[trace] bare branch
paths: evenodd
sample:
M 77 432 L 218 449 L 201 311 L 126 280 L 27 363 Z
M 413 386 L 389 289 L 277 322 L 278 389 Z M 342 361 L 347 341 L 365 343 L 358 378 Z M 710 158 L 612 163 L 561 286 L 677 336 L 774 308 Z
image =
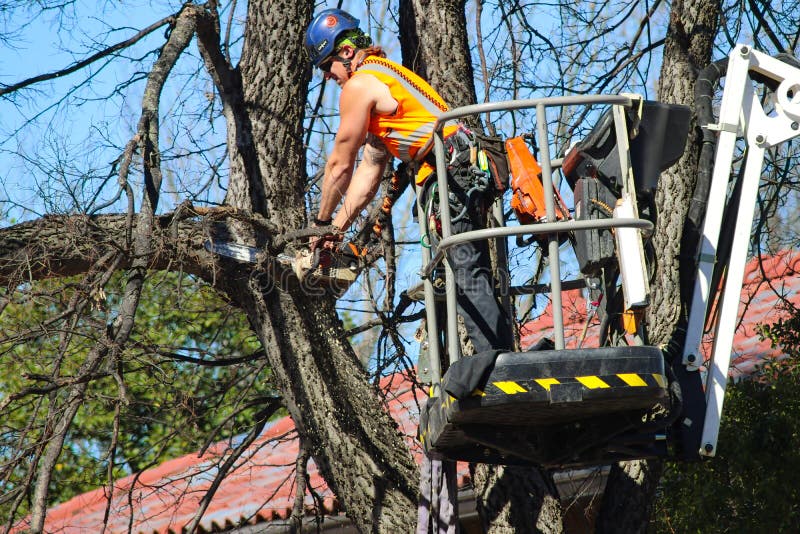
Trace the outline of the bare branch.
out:
M 218 488 L 228 473 L 233 467 L 235 463 L 263 431 L 264 427 L 269 419 L 281 406 L 280 399 L 273 399 L 260 411 L 255 415 L 255 424 L 248 434 L 230 454 L 218 469 L 215 477 L 200 502 L 195 516 L 189 525 L 183 527 L 186 532 L 194 533 Z
M 75 72 L 93 63 L 98 60 L 131 46 L 164 25 L 172 23 L 175 19 L 175 15 L 171 15 L 160 20 L 154 23 L 142 30 L 132 37 L 103 50 L 93 55 L 88 58 L 75 63 L 63 69 L 49 73 L 35 76 L 11 85 L 0 87 L 0 96 L 3 96 L 40 82 L 59 78 Z
M 758 2 L 754 0 L 748 0 L 748 3 L 754 15 L 758 21 L 761 27 L 777 50 L 780 52 L 786 51 L 787 49 L 786 45 L 779 39 L 765 19 Z
M 301 437 L 298 449 L 299 449 L 296 461 L 295 476 L 296 485 L 295 490 L 295 498 L 290 519 L 292 534 L 302 532 L 302 521 L 305 514 L 304 499 L 308 483 L 308 473 L 307 468 L 310 457 L 310 451 Z

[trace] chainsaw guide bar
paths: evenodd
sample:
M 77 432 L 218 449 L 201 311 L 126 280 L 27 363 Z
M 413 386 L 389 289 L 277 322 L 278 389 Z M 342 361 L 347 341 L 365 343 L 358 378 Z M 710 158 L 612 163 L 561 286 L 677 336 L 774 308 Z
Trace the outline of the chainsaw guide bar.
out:
M 279 254 L 273 257 L 278 263 L 290 268 L 301 282 L 312 287 L 323 287 L 331 290 L 336 296 L 341 296 L 358 277 L 362 268 L 359 261 L 358 257 L 345 251 L 334 252 L 326 250 L 317 250 L 317 259 L 308 249 L 302 249 L 294 255 L 286 254 Z M 204 246 L 209 252 L 242 262 L 254 264 L 259 263 L 259 255 L 264 252 L 259 248 L 233 242 L 205 240 Z

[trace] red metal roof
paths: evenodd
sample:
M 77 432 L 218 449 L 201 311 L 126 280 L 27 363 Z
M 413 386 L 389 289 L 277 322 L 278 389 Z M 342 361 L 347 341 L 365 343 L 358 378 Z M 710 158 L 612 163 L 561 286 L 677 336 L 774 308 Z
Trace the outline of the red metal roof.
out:
M 49 533 L 82 534 L 100 532 L 108 505 L 109 521 L 106 533 L 128 532 L 129 523 L 135 533 L 177 533 L 192 520 L 224 457 L 238 444 L 239 437 L 231 441 L 218 442 L 203 455 L 192 454 L 168 461 L 135 477 L 131 476 L 116 481 L 109 505 L 108 488 L 101 488 L 78 496 L 48 511 L 45 530 Z M 295 484 L 294 477 L 298 443 L 294 424 L 288 416 L 269 425 L 257 440 L 237 462 L 234 470 L 223 480 L 200 523 L 201 531 L 212 531 L 235 526 L 289 518 L 294 501 Z M 425 392 L 415 388 L 407 377 L 397 374 L 383 380 L 381 385 L 387 393 L 389 410 L 405 436 L 413 453 L 420 459 L 421 450 L 415 438 L 419 412 L 418 401 L 424 402 Z M 341 509 L 335 497 L 323 480 L 312 460 L 308 467 L 309 479 L 315 493 L 322 498 L 324 515 L 340 515 Z M 315 504 L 311 496 L 306 495 L 304 502 L 308 513 L 312 513 Z M 460 469 L 460 485 L 467 484 L 466 466 Z M 26 524 L 19 524 L 13 532 L 23 531 Z
M 116 481 L 113 494 L 109 500 L 106 487 L 86 493 L 49 510 L 45 530 L 50 533 L 79 534 L 99 532 L 109 506 L 109 522 L 106 532 L 128 532 L 151 533 L 177 533 L 192 520 L 202 498 L 212 481 L 220 463 L 236 444 L 236 439 L 218 443 L 203 455 L 192 454 L 166 462 L 141 474 Z M 236 467 L 222 482 L 200 523 L 202 531 L 211 531 L 242 524 L 250 524 L 289 518 L 294 498 L 294 467 L 298 446 L 293 422 L 287 417 L 271 424 L 237 462 Z M 770 273 L 769 282 L 764 281 L 758 262 L 754 261 L 748 265 L 742 297 L 742 310 L 747 309 L 746 318 L 738 327 L 734 343 L 734 374 L 748 373 L 759 360 L 779 354 L 757 335 L 757 325 L 774 322 L 787 312 L 781 306 L 781 298 L 800 306 L 800 253 L 788 251 L 764 260 L 764 272 Z M 422 456 L 415 438 L 420 403 L 424 401 L 424 392 L 414 387 L 409 379 L 398 374 L 384 379 L 380 386 L 389 393 L 388 407 L 418 460 Z M 581 339 L 586 318 L 586 303 L 579 291 L 564 292 L 565 312 L 565 339 L 568 347 L 575 347 Z M 308 468 L 312 487 L 322 500 L 325 515 L 341 514 L 339 504 L 311 461 Z M 529 346 L 543 336 L 552 335 L 552 320 L 548 312 L 523 327 L 523 346 Z M 597 337 L 597 320 L 590 321 L 584 346 L 592 346 Z M 459 487 L 469 482 L 466 465 L 459 464 Z M 309 512 L 315 506 L 312 498 L 306 494 L 304 502 Z M 15 531 L 25 528 L 21 523 Z
M 751 260 L 746 267 L 739 312 L 740 322 L 737 327 L 733 345 L 731 376 L 735 378 L 751 374 L 756 366 L 766 358 L 782 357 L 781 351 L 772 347 L 769 341 L 761 339 L 758 329 L 760 325 L 773 324 L 779 319 L 789 315 L 787 303 L 800 308 L 800 252 L 784 251 L 771 257 Z M 564 327 L 565 344 L 568 349 L 578 347 L 583 339 L 583 347 L 597 346 L 599 325 L 597 317 L 591 317 L 587 325 L 587 303 L 581 291 L 563 291 Z M 552 338 L 553 323 L 550 304 L 541 316 L 523 326 L 521 331 L 523 347 L 531 346 L 543 336 Z M 703 338 L 703 353 L 708 357 L 713 337 L 710 332 Z

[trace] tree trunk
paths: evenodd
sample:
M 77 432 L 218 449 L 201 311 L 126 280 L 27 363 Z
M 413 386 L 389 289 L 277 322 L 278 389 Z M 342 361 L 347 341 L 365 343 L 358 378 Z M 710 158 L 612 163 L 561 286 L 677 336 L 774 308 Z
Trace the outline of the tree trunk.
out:
M 696 243 L 682 243 L 686 217 L 696 181 L 698 156 L 702 137 L 693 114 L 685 152 L 679 162 L 662 174 L 656 194 L 656 210 L 658 218 L 653 238 L 654 248 L 658 252 L 657 265 L 648 318 L 649 344 L 667 347 L 683 347 L 683 338 L 681 324 L 685 324 L 688 311 L 686 305 L 690 296 L 681 282 L 682 266 L 692 265 Z M 669 28 L 667 32 L 657 100 L 667 103 L 684 104 L 694 110 L 694 87 L 698 72 L 710 63 L 713 41 L 717 31 L 720 8 L 719 0 L 677 0 L 672 3 Z M 597 524 L 597 532 L 646 532 L 654 494 L 664 462 L 643 460 L 613 465 L 610 474 Z
M 310 291 L 295 280 L 277 280 L 273 271 L 256 271 L 238 276 L 232 271 L 227 272 L 223 284 L 229 297 L 243 307 L 267 354 L 277 386 L 298 429 L 322 473 L 356 527 L 362 532 L 408 532 L 414 528 L 417 470 L 408 449 L 348 342 L 331 297 Z M 310 71 L 306 62 L 289 59 L 302 57 L 302 43 L 305 27 L 310 19 L 312 2 L 250 2 L 240 70 L 226 71 L 210 45 L 207 63 L 216 66 L 215 78 L 231 110 L 226 115 L 230 131 L 231 182 L 227 202 L 234 207 L 260 213 L 282 231 L 305 227 L 304 193 L 305 169 L 302 122 Z M 213 37 L 213 23 L 205 27 Z M 259 243 L 264 237 L 256 235 L 252 238 Z
M 663 469 L 663 460 L 638 460 L 637 461 L 623 462 L 613 465 L 609 473 L 605 491 L 603 497 L 600 512 L 596 520 L 596 533 L 643 533 L 647 531 L 648 524 L 656 489 Z
M 399 37 L 403 59 L 403 64 L 427 80 L 452 108 L 476 103 L 474 79 L 468 40 L 464 0 L 400 0 Z
M 382 408 L 376 391 L 369 385 L 368 378 L 345 336 L 331 298 L 312 298 L 296 283 L 284 290 L 275 290 L 268 294 L 264 292 L 263 281 L 259 276 L 236 280 L 233 295 L 237 296 L 267 352 L 276 383 L 303 439 L 309 444 L 314 459 L 331 488 L 343 504 L 348 516 L 362 532 L 407 532 L 413 529 L 416 492 L 417 469 L 391 418 Z
M 472 464 L 471 469 L 476 494 L 478 510 L 484 529 L 487 533 L 502 534 L 533 532 L 550 533 L 554 534 L 563 532 L 561 507 L 557 491 L 551 474 L 543 470 L 517 466 L 502 466 L 482 464 Z
M 684 304 L 690 295 L 682 294 L 680 281 L 681 265 L 692 264 L 697 243 L 689 244 L 689 250 L 680 250 L 685 220 L 696 181 L 698 157 L 700 152 L 702 136 L 693 113 L 685 153 L 676 164 L 662 174 L 656 196 L 658 219 L 653 240 L 659 255 L 648 324 L 651 344 L 663 344 L 670 341 L 676 324 L 687 311 Z M 719 0 L 683 0 L 672 3 L 670 23 L 664 48 L 664 54 L 657 100 L 663 102 L 687 105 L 694 111 L 694 88 L 698 71 L 710 64 L 713 41 L 717 31 L 720 8 Z

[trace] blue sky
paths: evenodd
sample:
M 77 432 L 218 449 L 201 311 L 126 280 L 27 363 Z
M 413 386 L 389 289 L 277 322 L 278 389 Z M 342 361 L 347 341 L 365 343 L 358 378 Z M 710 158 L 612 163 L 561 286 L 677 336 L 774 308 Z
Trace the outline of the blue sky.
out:
M 129 49 L 119 52 L 124 58 L 101 59 L 88 69 L 24 89 L 10 99 L 0 99 L 0 195 L 2 224 L 39 216 L 46 212 L 76 209 L 77 205 L 89 203 L 108 177 L 112 164 L 135 131 L 141 108 L 140 101 L 144 86 L 143 77 L 156 57 L 151 52 L 165 42 L 163 27 Z M 100 42 L 108 44 L 121 42 L 132 37 L 141 29 L 169 14 L 175 2 L 153 2 L 155 9 L 145 1 L 107 2 L 102 3 L 80 0 L 64 12 L 49 12 L 26 21 L 19 12 L 12 20 L 5 20 L 6 35 L 14 39 L 13 46 L 0 46 L 0 83 L 11 84 L 30 77 L 63 69 L 94 54 Z M 177 100 L 164 110 L 165 143 L 170 143 L 170 127 L 185 110 Z M 164 94 L 186 89 L 187 75 L 177 69 Z M 191 86 L 201 97 L 211 87 Z M 166 207 L 179 201 L 166 195 Z M 197 56 L 196 46 L 190 46 L 187 54 Z M 32 16 L 36 9 L 32 7 L 21 12 Z M 127 83 L 132 77 L 137 79 L 134 84 Z

